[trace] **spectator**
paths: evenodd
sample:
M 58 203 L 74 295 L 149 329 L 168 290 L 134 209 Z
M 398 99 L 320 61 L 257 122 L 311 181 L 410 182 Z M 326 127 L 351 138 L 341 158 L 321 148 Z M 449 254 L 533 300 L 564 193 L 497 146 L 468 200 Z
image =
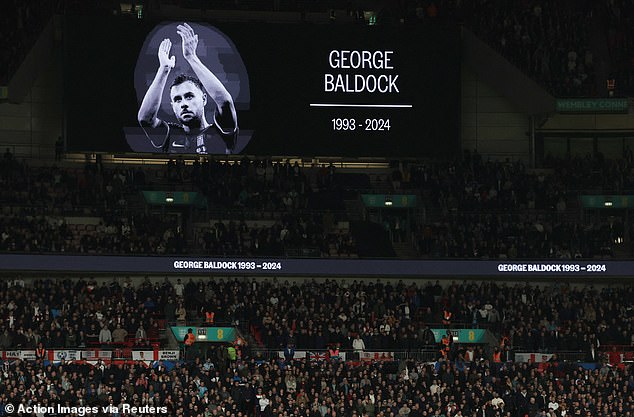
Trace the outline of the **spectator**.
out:
M 103 326 L 99 334 L 99 343 L 103 345 L 103 344 L 107 344 L 112 343 L 112 335 L 110 330 L 107 326 Z
M 366 347 L 363 339 L 357 334 L 354 340 L 353 339 L 352 347 L 355 353 L 359 354 L 365 351 Z
M 112 333 L 112 341 L 117 344 L 123 344 L 126 340 L 127 335 L 128 337 L 128 333 L 124 328 L 123 330 L 122 326 L 118 323 L 115 329 Z

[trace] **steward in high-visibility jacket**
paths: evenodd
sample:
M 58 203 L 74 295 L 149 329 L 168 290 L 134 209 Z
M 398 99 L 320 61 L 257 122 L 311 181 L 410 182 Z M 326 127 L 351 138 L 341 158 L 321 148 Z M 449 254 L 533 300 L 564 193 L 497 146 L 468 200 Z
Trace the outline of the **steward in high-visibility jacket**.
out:
M 188 329 L 188 332 L 184 339 L 184 342 L 185 346 L 189 347 L 193 345 L 196 339 L 192 329 Z
M 502 352 L 497 348 L 496 348 L 493 353 L 493 362 L 496 363 L 501 363 L 502 361 Z
M 446 359 L 447 361 L 450 350 L 450 343 L 449 338 L 445 335 L 443 335 L 441 341 L 441 346 L 440 350 L 441 358 Z

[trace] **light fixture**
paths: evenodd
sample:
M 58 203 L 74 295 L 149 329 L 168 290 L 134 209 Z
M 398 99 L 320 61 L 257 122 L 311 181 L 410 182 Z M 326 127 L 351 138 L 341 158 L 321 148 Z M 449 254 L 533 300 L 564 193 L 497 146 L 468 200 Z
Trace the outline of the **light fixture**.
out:
M 611 207 L 613 206 L 613 202 L 609 200 L 607 200 L 604 202 L 604 206 L 607 207 Z
M 385 198 L 384 202 L 385 206 L 392 206 L 393 203 L 392 198 L 390 195 L 386 195 Z
M 166 195 L 165 199 L 166 203 L 173 203 L 174 201 L 174 199 L 173 194 L 168 192 Z

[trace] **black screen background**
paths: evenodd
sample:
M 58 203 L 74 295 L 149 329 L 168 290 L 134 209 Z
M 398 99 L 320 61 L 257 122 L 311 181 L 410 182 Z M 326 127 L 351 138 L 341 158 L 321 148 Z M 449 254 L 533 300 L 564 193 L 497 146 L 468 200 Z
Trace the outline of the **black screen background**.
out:
M 415 157 L 452 155 L 460 151 L 460 41 L 458 28 L 439 25 L 395 26 L 315 25 L 309 24 L 213 23 L 232 40 L 247 67 L 251 93 L 251 110 L 238 112 L 238 123 L 241 129 L 255 130 L 255 135 L 242 153 L 256 155 L 336 156 L 355 157 Z M 131 153 L 123 134 L 123 126 L 135 126 L 138 107 L 134 86 L 134 71 L 138 55 L 146 36 L 158 22 L 109 18 L 80 18 L 66 17 L 64 35 L 64 101 L 67 146 L 69 151 L 86 152 Z M 337 73 L 328 65 L 328 53 L 333 50 L 393 50 L 393 71 L 384 72 L 399 74 L 400 95 L 323 93 L 323 73 Z M 358 129 L 354 131 L 333 131 L 331 118 L 354 118 L 358 122 L 370 118 L 390 119 L 390 131 L 375 132 Z M 309 108 L 310 102 L 327 103 L 371 103 L 414 104 L 413 109 L 385 109 Z M 340 70 L 345 73 L 378 74 L 379 70 Z

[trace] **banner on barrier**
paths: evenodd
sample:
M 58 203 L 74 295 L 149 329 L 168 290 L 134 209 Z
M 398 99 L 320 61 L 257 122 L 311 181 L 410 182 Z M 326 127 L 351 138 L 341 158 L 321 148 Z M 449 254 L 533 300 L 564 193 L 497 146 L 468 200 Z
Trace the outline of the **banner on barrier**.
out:
M 19 351 L 7 351 L 3 352 L 3 359 L 21 359 L 21 352 Z
M 308 351 L 295 351 L 294 354 L 293 359 L 305 359 L 307 356 Z M 285 351 L 278 351 L 278 357 L 281 359 L 285 359 L 284 352 Z
M 328 353 L 324 351 L 320 352 L 300 351 L 295 351 L 293 359 L 304 359 L 308 358 L 309 360 L 316 361 L 320 361 L 329 360 L 330 358 Z M 339 352 L 339 360 L 346 361 L 346 352 Z M 278 358 L 285 360 L 284 351 L 278 351 Z
M 36 354 L 35 350 L 29 350 L 25 351 L 21 351 L 21 359 L 26 360 L 35 360 L 36 358 Z
M 515 353 L 515 362 L 526 362 L 541 363 L 548 362 L 553 356 L 553 354 L 545 353 Z
M 35 354 L 35 350 L 16 350 L 12 351 L 2 351 L 2 360 L 16 360 L 18 359 L 23 360 L 35 360 L 36 356 Z
M 359 352 L 359 359 L 363 361 L 394 361 L 394 352 Z
M 49 352 L 49 360 L 54 361 L 72 361 L 79 360 L 81 356 L 81 352 L 74 350 L 53 350 Z
M 328 354 L 325 352 L 309 352 L 309 359 L 312 361 L 324 361 L 328 359 Z
M 155 357 L 155 352 L 150 350 L 151 351 L 132 351 L 132 360 L 148 361 L 152 361 L 157 359 Z M 158 353 L 156 356 L 158 357 Z
M 94 350 L 90 350 L 84 351 L 81 352 L 81 357 L 82 359 L 91 360 L 97 360 L 101 359 L 104 360 L 108 360 L 112 358 L 112 351 L 106 351 L 95 349 Z
M 179 360 L 180 356 L 180 351 L 176 350 L 163 350 L 158 352 L 158 360 L 164 361 L 165 360 Z

